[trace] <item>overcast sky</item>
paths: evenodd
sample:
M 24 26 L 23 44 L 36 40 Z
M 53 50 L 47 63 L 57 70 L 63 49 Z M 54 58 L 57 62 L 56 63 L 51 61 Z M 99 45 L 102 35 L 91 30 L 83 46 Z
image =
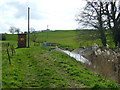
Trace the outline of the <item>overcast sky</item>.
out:
M 36 30 L 44 30 L 48 27 L 46 26 L 49 25 L 49 29 L 54 30 L 63 30 L 74 29 L 78 28 L 78 25 L 76 21 L 75 20 L 75 16 L 78 12 L 80 10 L 85 6 L 85 1 L 83 0 L 0 0 L 0 33 L 8 32 L 10 27 L 10 26 L 14 26 L 18 28 L 20 28 L 21 31 L 27 31 L 27 7 L 30 7 L 30 19 L 31 17 L 30 23 L 30 27 L 36 28 L 34 29 Z

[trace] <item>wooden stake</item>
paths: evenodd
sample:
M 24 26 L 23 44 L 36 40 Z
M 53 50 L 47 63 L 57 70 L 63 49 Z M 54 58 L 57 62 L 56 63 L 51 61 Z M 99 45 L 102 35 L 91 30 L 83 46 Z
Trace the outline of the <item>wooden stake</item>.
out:
M 11 66 L 11 63 L 9 51 L 7 46 L 7 52 L 9 63 Z

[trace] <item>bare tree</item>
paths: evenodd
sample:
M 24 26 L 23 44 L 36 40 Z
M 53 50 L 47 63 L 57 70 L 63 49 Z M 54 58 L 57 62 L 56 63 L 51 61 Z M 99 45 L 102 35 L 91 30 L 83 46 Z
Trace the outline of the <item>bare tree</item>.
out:
M 100 33 L 100 37 L 102 42 L 105 47 L 106 45 L 106 41 L 105 28 L 110 29 L 112 32 L 115 45 L 116 46 L 118 46 L 118 44 L 120 48 L 120 2 L 119 0 L 103 0 L 105 1 L 99 0 L 94 0 L 90 1 L 86 0 L 87 2 L 87 3 L 86 7 L 85 7 L 83 12 L 79 15 L 78 15 L 76 20 L 80 23 L 84 23 L 82 24 L 86 26 L 91 26 L 95 28 L 97 28 Z
M 109 0 L 111 1 L 107 2 L 105 10 L 106 12 L 105 13 L 108 18 L 107 19 L 110 30 L 111 29 L 113 35 L 114 43 L 115 41 L 115 46 L 119 45 L 120 48 L 120 4 L 119 0 Z
M 86 0 L 87 2 L 86 7 L 85 5 L 84 11 L 81 12 L 83 13 L 78 14 L 77 17 L 76 21 L 78 21 L 78 22 L 83 24 L 81 25 L 92 27 L 97 28 L 100 34 L 100 38 L 102 42 L 103 46 L 106 46 L 106 39 L 105 30 L 106 26 L 105 28 L 105 23 L 106 21 L 105 20 L 106 16 L 105 18 L 103 11 L 104 13 L 104 6 L 105 2 L 100 1 L 102 0 L 99 0 L 95 1 L 97 0 L 90 1 Z
M 20 33 L 20 29 L 13 26 L 11 26 L 9 30 L 10 32 L 10 33 L 14 34 L 16 31 L 18 35 Z
M 15 33 L 16 31 L 18 35 L 20 33 L 20 29 L 19 28 L 15 28 Z
M 15 27 L 13 26 L 11 26 L 9 30 L 10 32 L 10 33 L 14 34 L 15 32 Z

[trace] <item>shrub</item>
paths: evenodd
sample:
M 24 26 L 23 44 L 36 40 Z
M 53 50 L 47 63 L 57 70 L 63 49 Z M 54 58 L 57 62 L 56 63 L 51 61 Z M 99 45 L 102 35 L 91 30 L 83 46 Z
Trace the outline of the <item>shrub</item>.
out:
M 6 40 L 6 38 L 5 34 L 2 34 L 2 41 Z

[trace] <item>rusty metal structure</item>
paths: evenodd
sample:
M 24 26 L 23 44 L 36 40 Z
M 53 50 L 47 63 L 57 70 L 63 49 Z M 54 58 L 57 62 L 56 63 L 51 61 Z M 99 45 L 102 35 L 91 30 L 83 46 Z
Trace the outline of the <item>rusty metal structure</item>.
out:
M 26 46 L 26 34 L 18 34 L 18 48 L 25 48 Z

